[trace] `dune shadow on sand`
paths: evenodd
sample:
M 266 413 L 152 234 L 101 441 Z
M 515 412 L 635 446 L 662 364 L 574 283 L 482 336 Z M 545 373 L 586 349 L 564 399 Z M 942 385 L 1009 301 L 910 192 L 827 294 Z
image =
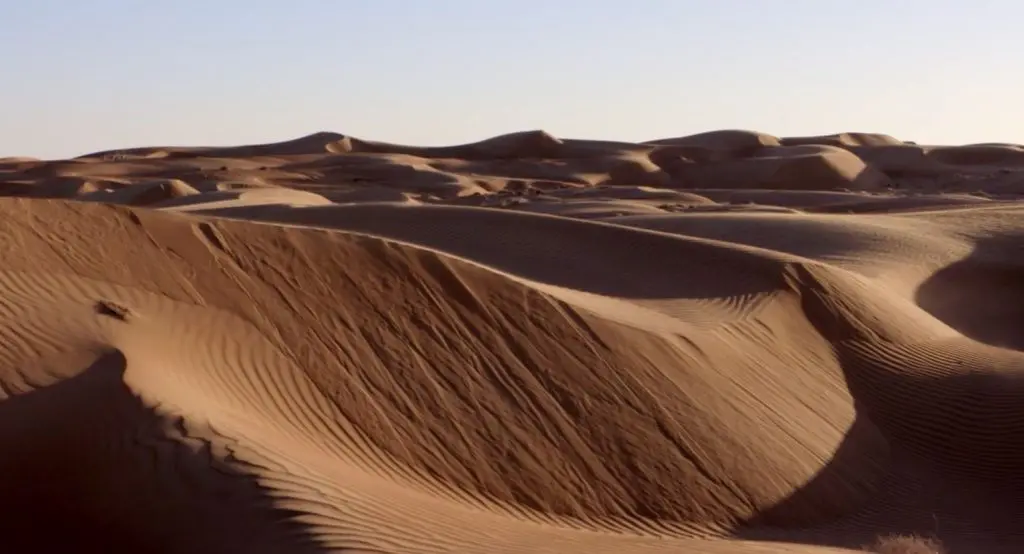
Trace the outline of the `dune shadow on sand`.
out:
M 734 537 L 746 540 L 800 542 L 825 546 L 856 548 L 871 541 L 876 534 L 867 532 L 861 537 L 845 533 L 841 535 L 814 533 L 816 526 L 825 527 L 835 521 L 841 520 L 858 510 L 861 506 L 836 506 L 828 500 L 837 496 L 848 498 L 850 488 L 857 487 L 864 504 L 868 504 L 886 477 L 889 461 L 887 447 L 879 448 L 879 432 L 872 422 L 857 410 L 858 414 L 830 460 L 809 481 L 785 498 L 748 521 L 733 533 Z M 886 455 L 871 459 L 872 454 L 877 456 L 880 450 Z
M 119 351 L 102 354 L 87 368 L 73 377 L 0 401 L 0 493 L 0 535 L 6 551 L 179 552 L 322 552 L 309 532 L 294 521 L 294 514 L 276 507 L 267 490 L 241 465 L 211 454 L 210 442 L 188 435 L 186 423 L 144 404 L 124 382 L 126 359 Z
M 1021 402 L 1024 397 L 1024 356 L 1011 348 L 1020 348 L 1020 302 L 1003 302 L 1024 295 L 1024 276 L 1007 248 L 1020 248 L 1010 241 L 986 244 L 966 259 L 940 271 L 922 287 L 920 298 L 926 310 L 969 337 L 908 345 L 854 341 L 836 343 L 836 353 L 857 410 L 857 418 L 828 464 L 812 480 L 734 533 L 738 538 L 791 542 L 858 549 L 885 534 L 933 536 L 953 552 L 1020 552 L 1024 539 L 1018 529 L 1024 513 L 1024 477 L 1018 469 L 1024 464 L 1024 426 L 1020 426 Z M 848 506 L 845 513 L 821 510 L 821 524 L 792 524 L 794 514 L 813 508 L 837 488 L 848 488 L 864 479 L 852 479 L 850 471 L 875 471 L 874 463 L 886 464 L 861 506 Z M 890 446 L 888 460 L 865 461 L 862 454 L 879 431 Z M 815 320 L 814 307 L 805 305 L 809 317 Z M 816 325 L 830 325 L 822 319 Z
M 919 287 L 915 299 L 920 307 L 966 336 L 979 342 L 998 347 L 1024 350 L 1024 247 L 1024 233 L 980 239 L 969 256 L 938 271 Z

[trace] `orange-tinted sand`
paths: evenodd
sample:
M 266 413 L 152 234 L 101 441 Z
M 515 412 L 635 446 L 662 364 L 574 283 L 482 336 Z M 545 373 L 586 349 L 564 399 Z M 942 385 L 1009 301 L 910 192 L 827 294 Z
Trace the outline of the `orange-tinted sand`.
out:
M 537 130 L 451 147 L 404 147 L 324 132 L 283 143 L 236 147 L 130 149 L 59 161 L 0 158 L 0 448 L 0 544 L 11 551 L 351 553 L 817 553 L 849 551 L 890 533 L 934 535 L 953 553 L 1024 553 L 1024 203 L 1024 147 L 1012 145 L 922 146 L 868 133 L 784 138 L 746 131 L 723 131 L 637 143 L 560 139 Z

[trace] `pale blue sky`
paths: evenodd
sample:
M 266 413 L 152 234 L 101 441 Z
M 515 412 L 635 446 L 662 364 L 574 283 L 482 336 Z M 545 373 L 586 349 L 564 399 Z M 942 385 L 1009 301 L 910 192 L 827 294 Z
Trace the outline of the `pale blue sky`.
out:
M 815 134 L 843 131 L 881 132 L 923 143 L 1024 142 L 1024 2 L 1013 0 L 775 0 L 292 0 L 288 1 L 0 0 L 0 50 L 4 77 L 0 89 L 0 155 L 63 157 L 106 149 L 146 145 L 222 145 L 283 140 L 326 129 L 367 139 L 428 145 L 466 142 L 505 132 L 541 128 L 561 137 L 643 140 L 723 128 L 755 129 L 778 135 Z

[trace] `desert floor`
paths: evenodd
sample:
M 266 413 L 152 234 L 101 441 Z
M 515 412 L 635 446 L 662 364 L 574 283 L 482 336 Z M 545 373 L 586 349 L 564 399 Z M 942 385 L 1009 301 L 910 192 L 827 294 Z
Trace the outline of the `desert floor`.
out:
M 452 147 L 405 147 L 324 132 L 281 143 L 234 147 L 155 147 L 103 152 L 66 160 L 0 159 L 0 543 L 34 551 L 456 553 L 820 553 L 849 551 L 890 533 L 934 535 L 953 553 L 1024 553 L 1024 202 L 1024 147 L 1011 145 L 922 146 L 868 133 L 786 138 L 745 131 L 721 131 L 641 143 L 560 139 L 535 130 Z

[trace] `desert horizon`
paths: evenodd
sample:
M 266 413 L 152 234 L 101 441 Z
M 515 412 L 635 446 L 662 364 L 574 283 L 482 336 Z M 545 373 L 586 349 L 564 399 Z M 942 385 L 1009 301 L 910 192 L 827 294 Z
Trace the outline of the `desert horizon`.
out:
M 729 129 L 643 142 L 559 138 L 543 131 L 522 131 L 451 146 L 396 145 L 326 131 L 275 143 L 228 146 L 138 146 L 61 159 L 0 158 L 3 268 L 0 273 L 0 495 L 3 542 L 18 551 L 94 550 L 153 552 L 754 553 L 939 552 L 922 541 L 931 538 L 951 553 L 1020 553 L 1022 435 L 1016 427 L 1022 391 L 1014 389 L 1024 369 L 1024 146 L 1010 144 L 920 145 L 884 134 L 846 132 L 800 138 Z M 870 547 L 889 536 L 922 537 L 915 545 Z

